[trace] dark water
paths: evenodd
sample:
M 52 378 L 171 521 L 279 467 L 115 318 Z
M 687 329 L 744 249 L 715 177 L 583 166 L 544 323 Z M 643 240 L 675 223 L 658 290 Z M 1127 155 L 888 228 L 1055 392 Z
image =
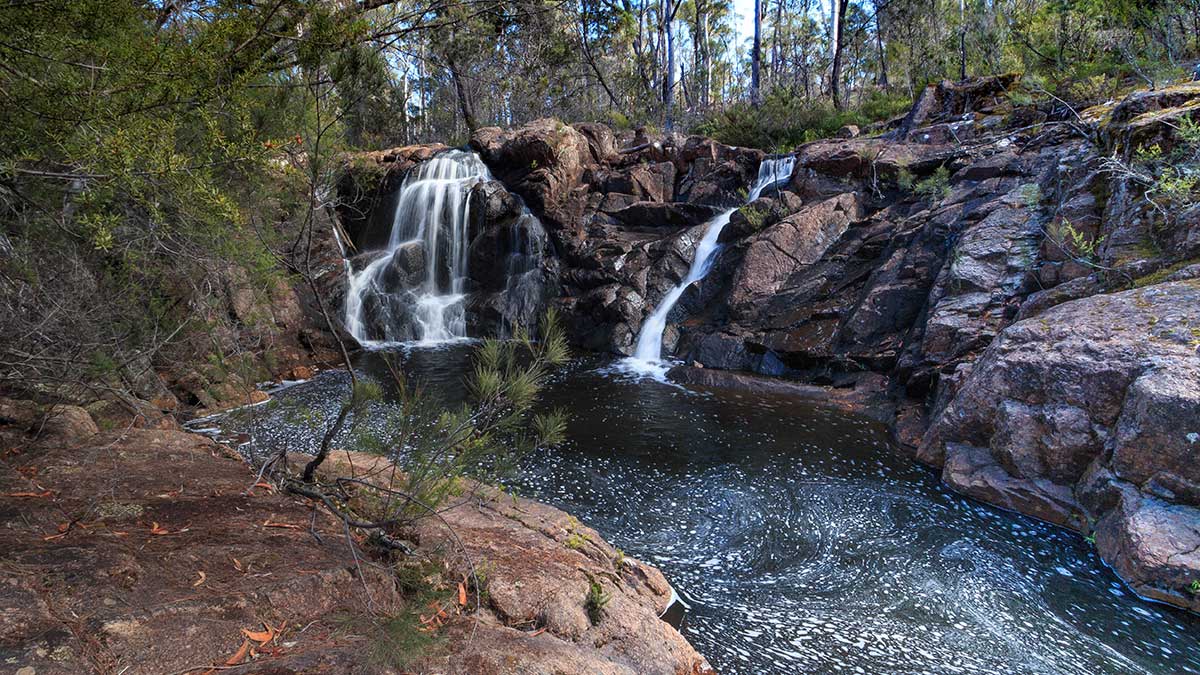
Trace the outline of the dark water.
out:
M 1082 538 L 1032 520 L 970 502 L 940 487 L 935 475 L 889 450 L 885 430 L 873 422 L 781 397 L 694 390 L 616 375 L 599 360 L 580 360 L 549 387 L 544 399 L 571 412 L 568 446 L 530 458 L 517 482 L 522 493 L 570 511 L 625 551 L 660 567 L 691 607 L 684 632 L 721 673 L 1019 674 L 1200 673 L 1200 620 L 1171 608 L 1142 601 L 1124 587 Z M 413 352 L 405 365 L 447 399 L 454 399 L 467 357 L 463 348 Z M 268 405 L 254 410 L 254 439 L 263 446 L 285 443 L 298 451 L 316 444 L 308 422 Z M 276 397 L 330 412 L 347 380 L 335 373 L 280 392 Z M 221 425 L 251 429 L 250 416 Z M 361 364 L 366 373 L 379 368 L 369 356 Z

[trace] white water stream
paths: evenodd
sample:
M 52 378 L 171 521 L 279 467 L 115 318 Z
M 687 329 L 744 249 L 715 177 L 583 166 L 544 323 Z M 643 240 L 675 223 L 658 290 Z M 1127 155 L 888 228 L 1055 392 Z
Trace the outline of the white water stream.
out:
M 414 339 L 421 344 L 438 343 L 466 337 L 465 292 L 470 214 L 470 190 L 478 182 L 491 180 L 491 173 L 475 153 L 451 149 L 415 167 L 405 179 L 400 189 L 386 252 L 358 271 L 348 270 L 349 283 L 345 305 L 345 327 L 362 346 L 375 347 Z M 409 261 L 410 280 L 419 282 L 407 287 L 395 287 L 395 268 L 404 263 L 393 262 L 401 248 Z
M 720 248 L 718 242 L 721 231 L 728 223 L 735 209 L 730 209 L 721 213 L 708 222 L 703 237 L 696 247 L 694 257 L 688 273 L 684 280 L 664 297 L 655 310 L 643 323 L 639 332 L 634 355 L 627 363 L 631 370 L 647 374 L 662 375 L 662 341 L 668 316 L 687 288 L 707 275 Z M 763 190 L 790 176 L 794 168 L 795 159 L 792 155 L 778 158 L 764 159 L 760 165 L 758 175 L 750 190 L 746 203 L 750 203 L 761 196 Z

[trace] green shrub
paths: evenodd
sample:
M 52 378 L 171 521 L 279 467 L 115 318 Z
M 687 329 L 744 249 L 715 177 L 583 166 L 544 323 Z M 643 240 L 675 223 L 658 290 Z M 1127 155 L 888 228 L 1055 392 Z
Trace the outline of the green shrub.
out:
M 862 126 L 894 117 L 906 111 L 911 104 L 911 100 L 905 97 L 876 92 L 867 97 L 858 108 L 838 112 L 828 101 L 806 99 L 790 92 L 782 91 L 770 93 L 760 106 L 756 108 L 747 103 L 737 103 L 715 113 L 694 128 L 694 132 L 731 145 L 759 148 L 767 151 L 786 152 L 803 143 L 834 136 L 841 127 L 850 124 Z
M 605 607 L 611 599 L 611 595 L 603 590 L 602 586 L 592 575 L 588 574 L 589 586 L 589 590 L 585 602 L 585 606 L 590 622 L 594 625 L 598 624 L 602 619 Z
M 1096 257 L 1097 249 L 1105 237 L 1096 237 L 1090 236 L 1074 227 L 1070 221 L 1064 218 L 1060 221 L 1051 225 L 1049 235 L 1065 252 L 1072 256 L 1086 260 L 1092 260 Z
M 901 173 L 896 181 L 902 187 L 906 184 L 911 185 L 913 194 L 933 202 L 939 202 L 950 196 L 950 169 L 938 166 L 936 171 L 925 178 L 919 180 L 914 183 L 911 172 L 905 178 L 906 169 L 900 169 Z

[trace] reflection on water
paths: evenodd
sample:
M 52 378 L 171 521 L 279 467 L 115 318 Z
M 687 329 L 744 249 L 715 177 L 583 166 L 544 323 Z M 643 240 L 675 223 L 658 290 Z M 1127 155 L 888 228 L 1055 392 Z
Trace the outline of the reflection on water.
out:
M 885 429 L 872 422 L 783 397 L 702 391 L 620 377 L 595 360 L 581 360 L 556 378 L 545 393 L 546 403 L 571 411 L 567 446 L 530 458 L 516 482 L 522 494 L 562 507 L 597 529 L 615 545 L 660 567 L 691 606 L 684 633 L 721 673 L 1054 674 L 1200 673 L 1196 617 L 1134 598 L 1080 537 L 1026 518 L 979 505 L 946 491 L 929 471 L 888 450 Z M 287 406 L 268 406 L 221 425 L 250 431 L 261 448 L 286 444 L 293 450 L 312 449 L 318 440 L 304 423 L 279 412 Z M 404 369 L 428 383 L 430 392 L 450 402 L 461 395 L 460 377 L 470 362 L 464 348 L 411 352 Z M 304 402 L 306 407 L 332 414 L 348 379 L 332 373 L 280 393 L 276 398 Z M 367 355 L 360 366 L 365 373 L 384 376 L 376 356 Z

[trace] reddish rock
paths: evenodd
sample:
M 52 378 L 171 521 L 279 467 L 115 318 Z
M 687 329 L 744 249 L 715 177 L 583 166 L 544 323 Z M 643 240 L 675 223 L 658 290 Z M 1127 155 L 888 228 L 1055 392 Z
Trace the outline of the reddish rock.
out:
M 293 368 L 286 374 L 285 379 L 292 380 L 309 380 L 315 375 L 313 368 L 306 366 L 297 366 Z
M 1103 557 L 1144 593 L 1167 598 L 1191 598 L 1185 589 L 1196 569 L 1189 537 L 1200 506 L 1200 468 L 1194 460 L 1200 441 L 1200 364 L 1193 327 L 1200 324 L 1200 283 L 1183 281 L 1067 302 L 1008 327 L 988 348 L 927 433 L 917 455 L 925 462 L 944 465 L 943 477 L 953 488 L 980 499 L 1085 531 L 1096 527 Z
M 8 667 L 53 674 L 105 671 L 150 675 L 224 665 L 245 642 L 243 630 L 280 629 L 278 637 L 244 657 L 238 673 L 446 673 L 581 672 L 678 675 L 711 672 L 707 664 L 674 629 L 657 617 L 670 598 L 670 589 L 656 569 L 620 555 L 591 530 L 556 509 L 488 490 L 411 533 L 421 546 L 414 558 L 444 556 L 453 581 L 468 572 L 444 525 L 452 526 L 474 561 L 486 565 L 489 597 L 481 608 L 448 615 L 449 623 L 427 651 L 378 660 L 379 618 L 429 612 L 398 592 L 392 568 L 365 547 L 351 555 L 341 522 L 305 501 L 255 485 L 256 474 L 234 453 L 201 436 L 181 432 L 134 430 L 95 436 L 82 445 L 41 444 L 15 457 L 22 471 L 5 470 L 0 499 L 0 546 L 9 565 L 0 576 L 0 629 Z M 612 595 L 595 625 L 585 611 L 589 573 Z M 379 457 L 357 456 L 353 462 L 361 469 L 382 461 Z M 336 455 L 326 469 L 345 470 Z M 44 497 L 12 496 L 47 491 Z
M 754 236 L 746 242 L 741 264 L 734 276 L 728 301 L 730 309 L 735 314 L 746 315 L 754 310 L 759 298 L 773 295 L 780 285 L 797 267 L 815 263 L 851 223 L 860 219 L 864 213 L 857 193 L 847 193 L 837 197 L 804 207 Z
M 581 180 L 585 168 L 594 162 L 588 138 L 574 128 L 554 119 L 547 118 L 532 122 L 517 129 L 508 131 L 493 127 L 479 129 L 472 136 L 470 143 L 503 182 L 536 210 L 546 211 L 562 204 Z

